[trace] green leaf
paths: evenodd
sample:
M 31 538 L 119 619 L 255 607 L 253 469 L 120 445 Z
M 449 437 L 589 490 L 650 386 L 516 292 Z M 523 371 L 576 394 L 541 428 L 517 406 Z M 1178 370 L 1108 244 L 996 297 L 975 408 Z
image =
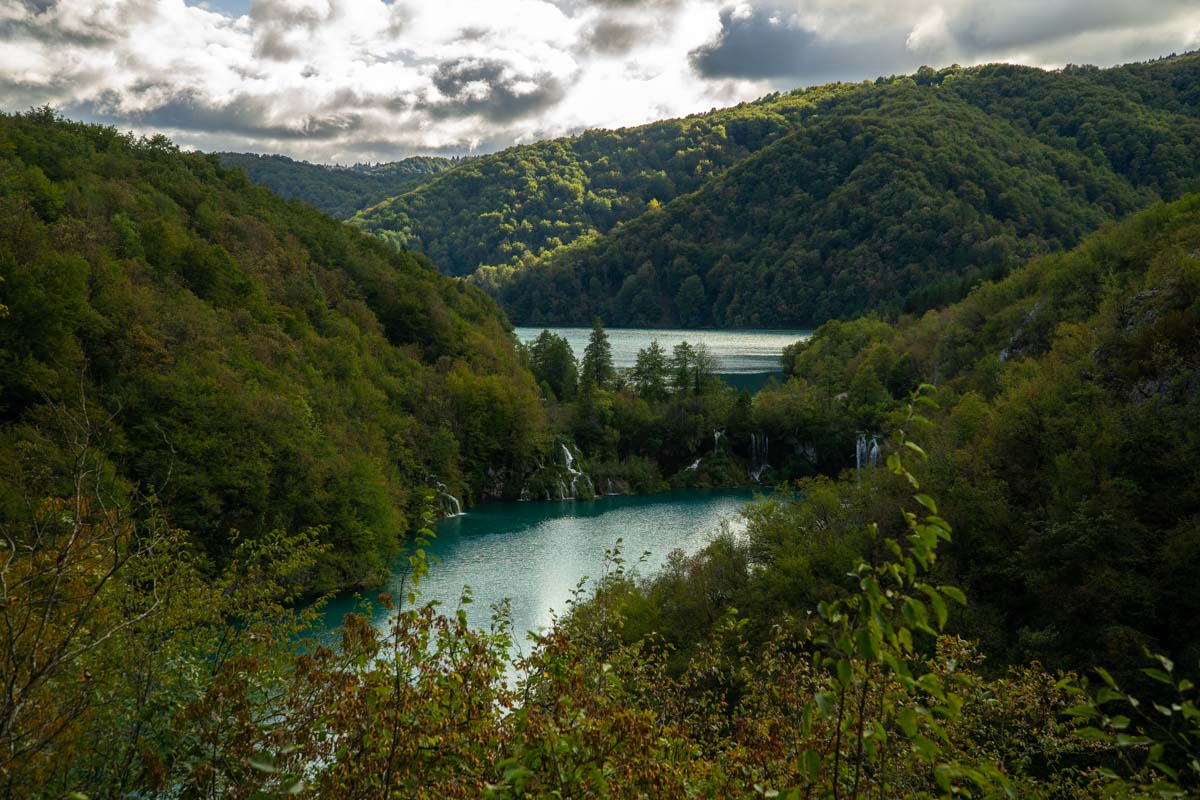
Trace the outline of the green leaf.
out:
M 806 777 L 811 781 L 815 781 L 819 775 L 821 767 L 821 756 L 819 752 L 811 749 L 806 749 L 802 755 L 802 761 Z
M 852 686 L 853 682 L 851 664 L 845 659 L 839 659 L 837 663 L 837 671 L 839 680 L 844 688 L 848 688 Z
M 1169 675 L 1161 670 L 1153 668 L 1146 668 L 1141 670 L 1142 673 L 1161 683 L 1163 683 L 1169 686 L 1174 686 L 1174 682 Z
M 965 594 L 958 588 L 953 586 L 943 585 L 938 587 L 940 591 L 960 605 L 966 605 L 967 601 Z
M 914 496 L 915 500 L 934 514 L 937 514 L 937 505 L 933 498 L 928 495 L 919 493 Z
M 247 762 L 253 769 L 270 774 L 278 771 L 275 765 L 273 756 L 266 754 L 256 754 L 247 758 Z

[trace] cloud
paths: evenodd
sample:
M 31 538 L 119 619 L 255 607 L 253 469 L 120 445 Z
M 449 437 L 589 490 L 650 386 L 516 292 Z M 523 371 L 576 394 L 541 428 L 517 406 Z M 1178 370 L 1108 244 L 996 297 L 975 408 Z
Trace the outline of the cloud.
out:
M 903 39 L 891 32 L 872 26 L 839 35 L 824 35 L 819 28 L 811 27 L 797 15 L 786 15 L 776 8 L 754 8 L 744 4 L 721 10 L 721 31 L 717 38 L 692 51 L 688 56 L 698 73 L 709 78 L 729 77 L 782 80 L 800 78 L 807 83 L 858 78 L 908 70 L 920 65 L 914 55 L 905 49 Z
M 420 152 L 457 153 L 492 149 L 595 127 L 615 127 L 701 111 L 783 89 L 834 80 L 856 80 L 909 71 L 920 65 L 1008 60 L 1037 65 L 1133 61 L 1200 46 L 1200 8 L 1191 0 L 1044 0 L 807 0 L 295 0 L 0 0 L 0 108 L 11 111 L 50 102 L 72 115 L 146 133 L 163 131 L 187 148 L 271 150 L 315 161 L 383 160 Z
M 519 119 L 552 106 L 562 99 L 566 91 L 566 81 L 548 72 L 541 72 L 531 75 L 522 75 L 513 71 L 508 64 L 500 60 L 461 58 L 438 65 L 431 80 L 441 99 L 423 102 L 421 106 L 440 118 L 478 115 L 493 122 L 501 122 Z

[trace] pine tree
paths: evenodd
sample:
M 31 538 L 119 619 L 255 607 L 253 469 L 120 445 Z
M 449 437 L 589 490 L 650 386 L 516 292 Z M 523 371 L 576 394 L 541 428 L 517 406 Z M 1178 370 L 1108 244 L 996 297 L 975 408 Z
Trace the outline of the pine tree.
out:
M 594 321 L 592 332 L 581 363 L 580 376 L 581 383 L 589 383 L 598 388 L 610 389 L 615 377 L 615 371 L 610 344 L 601 320 L 598 316 Z

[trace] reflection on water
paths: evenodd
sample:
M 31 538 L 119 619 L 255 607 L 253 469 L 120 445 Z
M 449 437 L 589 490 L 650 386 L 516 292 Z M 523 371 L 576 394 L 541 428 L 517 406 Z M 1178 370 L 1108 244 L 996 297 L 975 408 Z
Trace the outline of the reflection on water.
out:
M 643 497 L 607 497 L 592 501 L 497 503 L 480 506 L 463 516 L 442 520 L 428 552 L 440 560 L 421 584 L 422 599 L 439 601 L 447 611 L 456 607 L 464 585 L 470 585 L 475 602 L 466 607 L 469 623 L 478 628 L 489 624 L 492 604 L 509 598 L 517 641 L 524 641 L 524 632 L 550 626 L 553 611 L 562 613 L 579 579 L 600 575 L 605 551 L 622 538 L 623 555 L 632 564 L 644 551 L 651 552 L 642 568 L 643 574 L 659 569 L 670 551 L 679 548 L 690 553 L 701 549 L 725 523 L 735 532 L 745 525 L 737 512 L 752 494 L 745 490 L 716 491 L 690 490 Z M 325 611 L 325 628 L 331 629 L 339 625 L 344 614 L 356 608 L 359 601 L 350 595 L 335 599 Z M 377 608 L 375 624 L 385 625 L 386 614 Z M 383 590 L 397 591 L 399 580 Z

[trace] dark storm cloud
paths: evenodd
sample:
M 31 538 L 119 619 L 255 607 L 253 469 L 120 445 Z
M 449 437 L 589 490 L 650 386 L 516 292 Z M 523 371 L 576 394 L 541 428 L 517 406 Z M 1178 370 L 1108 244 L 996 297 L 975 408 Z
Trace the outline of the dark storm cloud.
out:
M 793 79 L 802 77 L 805 81 L 852 79 L 919 67 L 919 60 L 905 49 L 903 34 L 887 37 L 874 36 L 863 41 L 841 41 L 825 39 L 818 32 L 794 26 L 770 9 L 754 9 L 748 14 L 725 8 L 721 13 L 721 32 L 717 39 L 692 51 L 688 56 L 696 71 L 706 78 Z
M 438 118 L 481 116 L 493 122 L 510 122 L 554 106 L 566 96 L 567 84 L 559 77 L 546 73 L 527 75 L 514 74 L 508 64 L 498 60 L 460 58 L 440 64 L 432 76 L 432 82 L 444 99 L 427 100 L 417 106 Z M 530 83 L 535 84 L 532 90 L 526 86 Z

